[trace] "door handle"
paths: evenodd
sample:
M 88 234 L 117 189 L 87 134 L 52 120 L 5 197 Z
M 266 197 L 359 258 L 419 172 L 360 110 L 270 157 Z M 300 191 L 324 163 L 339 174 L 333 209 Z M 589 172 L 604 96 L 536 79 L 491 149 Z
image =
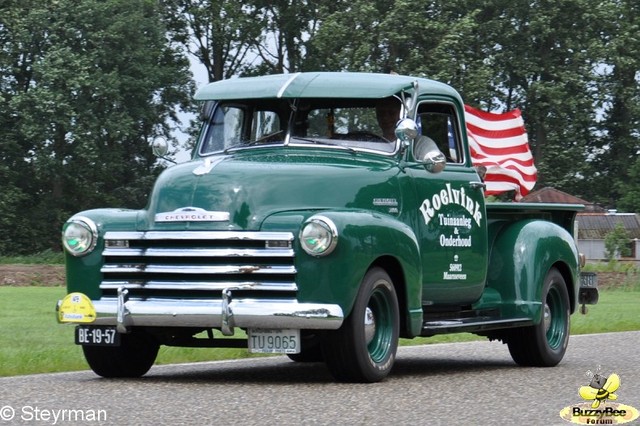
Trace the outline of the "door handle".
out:
M 471 181 L 473 182 L 469 182 L 470 187 L 474 189 L 480 189 L 478 188 L 486 189 L 486 184 L 483 182 L 475 181 Z

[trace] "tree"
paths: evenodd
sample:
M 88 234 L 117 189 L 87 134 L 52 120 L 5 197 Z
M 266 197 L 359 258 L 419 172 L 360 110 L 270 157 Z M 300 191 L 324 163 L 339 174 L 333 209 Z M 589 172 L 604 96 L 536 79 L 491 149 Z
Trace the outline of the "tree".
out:
M 327 71 L 367 71 L 380 72 L 399 71 L 395 59 L 403 56 L 394 50 L 400 47 L 394 40 L 390 39 L 390 35 L 385 26 L 386 19 L 394 10 L 395 2 L 379 0 L 370 1 L 360 0 L 338 0 L 330 3 L 321 3 L 319 7 L 320 25 L 314 37 L 310 39 L 308 45 L 309 53 L 305 59 L 304 69 Z
M 313 39 L 317 30 L 319 23 L 320 8 L 324 2 L 316 0 L 257 0 L 252 3 L 258 12 L 259 22 L 262 32 L 254 44 L 252 50 L 256 52 L 260 60 L 247 68 L 244 74 L 253 75 L 302 71 L 307 58 L 308 40 Z
M 640 212 L 640 158 L 637 155 L 634 163 L 630 159 L 630 166 L 628 172 L 628 180 L 624 181 L 619 181 L 619 186 L 621 189 L 622 194 L 616 205 L 620 210 L 628 212 Z
M 301 69 L 307 52 L 306 43 L 308 39 L 312 38 L 318 23 L 319 5 L 325 1 L 295 0 L 250 0 L 242 2 L 230 0 L 162 0 L 173 40 L 185 46 L 186 50 L 206 68 L 210 82 L 226 79 L 234 76 L 294 72 Z
M 258 9 L 249 2 L 240 2 L 233 0 L 161 0 L 171 39 L 181 45 L 205 67 L 210 82 L 226 79 L 241 73 L 243 69 L 249 65 L 256 55 L 249 55 L 256 41 L 260 36 L 262 31 Z
M 605 257 L 607 261 L 611 261 L 621 256 L 630 256 L 631 253 L 630 246 L 631 241 L 627 232 L 622 223 L 618 221 L 612 231 L 606 234 L 604 241 L 605 247 Z
M 187 107 L 192 86 L 189 77 L 188 62 L 175 46 L 168 45 L 155 1 L 150 0 L 131 2 L 124 0 L 59 0 L 40 2 L 13 1 L 6 7 L 0 31 L 3 42 L 0 67 L 3 87 L 0 108 L 3 126 L 10 142 L 1 157 L 12 166 L 3 173 L 9 176 L 8 191 L 2 190 L 9 202 L 0 205 L 3 214 L 17 212 L 26 222 L 24 227 L 0 223 L 3 238 L 30 244 L 11 244 L 4 252 L 31 252 L 58 246 L 60 224 L 72 213 L 86 208 L 110 206 L 142 207 L 158 168 L 147 144 L 156 135 L 169 133 L 177 117 L 175 106 Z
M 579 195 L 588 186 L 588 182 L 581 183 L 581 179 L 592 174 L 587 160 L 595 139 L 592 131 L 597 121 L 595 105 L 597 101 L 597 94 L 594 90 L 594 67 L 603 60 L 603 45 L 598 29 L 605 12 L 602 7 L 586 0 L 562 0 L 558 1 L 540 0 L 524 3 L 515 3 L 498 0 L 500 20 L 491 40 L 499 47 L 494 56 L 494 65 L 500 70 L 495 82 L 497 99 L 506 106 L 522 108 L 530 143 L 538 169 L 538 186 L 550 186 Z
M 601 126 L 600 151 L 596 162 L 599 172 L 592 183 L 597 192 L 594 197 L 603 204 L 616 209 L 620 200 L 622 208 L 640 210 L 640 203 L 631 201 L 631 194 L 638 192 L 638 161 L 640 161 L 640 87 L 638 77 L 640 70 L 640 59 L 637 53 L 640 48 L 640 4 L 632 0 L 610 0 L 606 5 L 608 13 L 604 28 L 607 46 L 606 66 L 601 67 L 603 76 L 599 83 L 600 92 L 604 94 L 602 101 L 603 116 Z

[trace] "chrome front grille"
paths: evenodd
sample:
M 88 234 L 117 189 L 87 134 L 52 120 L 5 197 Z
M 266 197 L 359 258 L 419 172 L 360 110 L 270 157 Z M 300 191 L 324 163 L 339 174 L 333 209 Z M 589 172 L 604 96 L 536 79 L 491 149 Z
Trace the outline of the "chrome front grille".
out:
M 296 270 L 294 265 L 293 234 L 286 232 L 245 232 L 223 231 L 206 232 L 192 231 L 151 231 L 147 232 L 106 232 L 104 239 L 103 264 L 101 271 L 103 279 L 100 287 L 106 297 L 116 295 L 117 289 L 123 287 L 132 292 L 132 296 L 143 297 L 161 297 L 165 295 L 175 296 L 183 294 L 187 297 L 220 297 L 219 291 L 230 288 L 246 291 L 296 292 L 297 288 L 295 281 Z

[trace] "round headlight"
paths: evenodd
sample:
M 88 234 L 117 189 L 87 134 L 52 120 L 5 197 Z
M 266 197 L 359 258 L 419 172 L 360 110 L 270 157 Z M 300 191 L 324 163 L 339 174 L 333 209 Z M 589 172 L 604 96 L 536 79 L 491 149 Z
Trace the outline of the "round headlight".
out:
M 63 245 L 68 252 L 74 256 L 81 256 L 89 253 L 95 248 L 98 237 L 97 227 L 93 221 L 87 218 L 81 217 L 75 217 L 66 222 L 63 228 L 62 239 Z
M 334 223 L 329 219 L 323 216 L 314 216 L 307 221 L 303 226 L 300 233 L 300 239 L 302 248 L 309 254 L 313 256 L 322 256 L 327 255 L 333 251 L 337 243 L 338 237 L 337 229 Z

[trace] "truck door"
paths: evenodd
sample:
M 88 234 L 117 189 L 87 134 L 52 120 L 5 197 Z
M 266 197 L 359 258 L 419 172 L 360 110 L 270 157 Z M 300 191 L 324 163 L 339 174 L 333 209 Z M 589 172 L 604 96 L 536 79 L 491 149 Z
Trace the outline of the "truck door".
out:
M 423 305 L 462 305 L 474 302 L 481 296 L 486 279 L 488 259 L 487 224 L 483 188 L 462 141 L 462 125 L 453 103 L 428 101 L 420 103 L 417 110 L 416 122 L 421 126 L 423 136 L 417 139 L 409 156 L 411 165 L 408 169 L 412 175 L 416 193 L 415 220 L 414 228 L 419 239 L 421 250 L 423 273 Z M 426 170 L 417 157 L 424 154 L 423 143 L 434 144 L 426 138 L 433 140 L 448 160 L 445 169 L 439 173 L 432 173 Z

